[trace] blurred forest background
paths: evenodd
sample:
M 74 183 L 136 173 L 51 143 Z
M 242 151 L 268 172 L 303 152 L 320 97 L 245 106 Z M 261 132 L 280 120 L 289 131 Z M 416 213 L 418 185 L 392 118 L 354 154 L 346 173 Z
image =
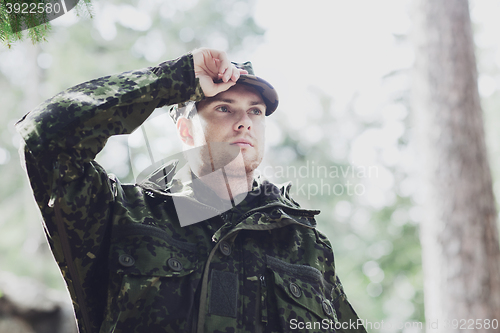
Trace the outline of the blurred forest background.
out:
M 32 278 L 49 288 L 65 292 L 65 286 L 45 240 L 40 215 L 35 205 L 26 176 L 19 159 L 20 136 L 14 130 L 14 123 L 43 100 L 68 87 L 99 76 L 150 66 L 179 56 L 196 47 L 205 46 L 226 50 L 234 61 L 252 60 L 256 74 L 273 83 L 280 96 L 280 108 L 268 119 L 267 156 L 260 170 L 263 175 L 275 182 L 293 181 L 292 194 L 302 206 L 320 209 L 318 228 L 328 235 L 335 252 L 337 270 L 350 300 L 360 317 L 370 322 L 424 322 L 422 265 L 419 238 L 420 205 L 421 201 L 410 104 L 410 74 L 414 56 L 408 36 L 411 32 L 410 6 L 408 1 L 308 1 L 158 0 L 97 0 L 92 3 L 92 20 L 85 11 L 78 17 L 71 12 L 55 20 L 45 42 L 33 46 L 29 41 L 13 43 L 11 50 L 4 46 L 0 51 L 0 218 L 0 277 L 6 274 Z M 500 10 L 498 1 L 470 1 L 475 37 L 480 91 L 485 120 L 486 138 L 493 175 L 496 198 L 500 198 L 500 134 L 497 130 L 500 120 L 497 110 L 500 106 L 500 47 L 496 33 L 500 31 L 495 14 Z M 133 182 L 135 175 L 150 164 L 141 130 L 129 136 L 112 138 L 98 157 L 99 162 L 125 182 Z M 173 124 L 160 108 L 144 125 L 156 160 L 181 151 Z M 413 327 L 404 330 L 388 329 L 380 332 L 420 332 Z

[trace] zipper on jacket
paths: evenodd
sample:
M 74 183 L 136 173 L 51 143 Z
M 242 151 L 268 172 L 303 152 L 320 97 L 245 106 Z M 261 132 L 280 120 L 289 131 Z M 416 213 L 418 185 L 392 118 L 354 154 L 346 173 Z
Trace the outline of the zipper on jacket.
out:
M 205 324 L 206 305 L 208 290 L 208 275 L 209 269 L 212 259 L 215 254 L 217 247 L 214 247 L 210 252 L 204 267 L 201 284 L 202 282 L 198 314 L 197 332 L 201 333 L 205 332 L 204 328 Z M 273 203 L 261 207 L 257 207 L 248 211 L 238 222 L 234 224 L 236 226 L 257 211 L 273 207 L 291 208 L 279 203 Z M 263 294 L 261 294 L 262 318 L 261 322 L 266 323 L 267 325 L 268 320 L 267 297 L 267 288 L 264 287 Z M 212 241 L 217 243 L 227 238 L 235 232 L 234 228 L 225 235 L 219 239 L 215 235 L 212 237 Z M 315 227 L 311 226 L 307 226 L 292 219 L 290 223 L 298 224 L 314 230 Z M 267 286 L 264 275 L 259 278 L 262 285 Z M 214 208 L 198 203 L 202 206 L 215 210 Z M 295 211 L 299 211 L 301 209 L 290 208 Z M 241 228 L 236 231 L 239 232 Z

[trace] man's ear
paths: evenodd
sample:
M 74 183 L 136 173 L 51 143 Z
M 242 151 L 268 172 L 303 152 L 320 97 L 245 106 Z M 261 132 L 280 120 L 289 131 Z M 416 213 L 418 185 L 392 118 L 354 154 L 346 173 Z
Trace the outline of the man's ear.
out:
M 193 125 L 191 120 L 183 117 L 180 117 L 177 121 L 176 127 L 181 139 L 186 145 L 190 146 L 194 146 L 193 131 Z

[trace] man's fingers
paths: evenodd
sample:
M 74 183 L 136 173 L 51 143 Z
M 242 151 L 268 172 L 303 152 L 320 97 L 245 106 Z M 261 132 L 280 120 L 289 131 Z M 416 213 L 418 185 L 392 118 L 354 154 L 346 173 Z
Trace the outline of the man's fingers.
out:
M 217 81 L 218 80 L 220 80 L 225 83 L 231 81 L 236 82 L 239 78 L 241 74 L 248 74 L 248 72 L 244 70 L 236 68 L 232 63 L 229 68 L 228 67 L 224 73 L 218 73 Z
M 207 76 L 200 76 L 199 78 L 200 84 L 206 97 L 211 97 L 216 95 L 221 92 L 225 91 L 231 87 L 232 86 L 236 84 L 236 82 L 235 81 L 221 82 L 215 83 L 211 77 Z
M 222 74 L 222 78 L 223 82 L 227 82 L 230 80 L 232 73 L 232 67 L 234 67 L 229 60 L 225 51 L 213 51 L 212 53 L 213 57 L 217 59 L 218 61 L 219 69 L 217 73 Z
M 213 96 L 220 92 L 227 90 L 237 82 L 241 74 L 248 74 L 248 72 L 238 68 L 230 62 L 226 52 L 212 49 L 203 48 L 201 49 L 192 50 L 195 73 L 195 76 L 200 79 L 200 84 L 206 96 Z
M 209 80 L 212 81 L 208 78 L 203 78 L 208 80 L 203 84 L 202 79 L 201 77 L 200 80 L 200 85 L 201 83 L 203 87 L 204 85 L 203 91 L 206 97 L 211 97 L 216 95 L 221 92 L 228 90 L 231 87 L 236 84 L 236 83 L 232 81 L 216 83 L 211 82 L 207 81 Z
M 239 79 L 240 75 L 244 74 L 248 74 L 249 73 L 245 70 L 237 68 L 233 65 L 234 69 L 233 68 L 233 72 L 231 76 L 231 80 L 235 82 Z
M 219 73 L 218 78 L 224 82 L 230 82 L 228 81 L 237 82 L 241 74 L 247 74 L 249 73 L 245 70 L 240 69 L 235 66 L 236 65 L 231 64 L 231 66 L 222 74 Z

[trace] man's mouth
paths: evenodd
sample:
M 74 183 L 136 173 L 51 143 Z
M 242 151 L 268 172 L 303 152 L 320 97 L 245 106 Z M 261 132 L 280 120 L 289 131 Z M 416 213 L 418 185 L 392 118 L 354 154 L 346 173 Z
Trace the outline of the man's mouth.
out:
M 231 145 L 236 145 L 242 148 L 247 147 L 253 147 L 252 143 L 250 141 L 241 139 L 239 140 L 237 140 L 231 143 Z

